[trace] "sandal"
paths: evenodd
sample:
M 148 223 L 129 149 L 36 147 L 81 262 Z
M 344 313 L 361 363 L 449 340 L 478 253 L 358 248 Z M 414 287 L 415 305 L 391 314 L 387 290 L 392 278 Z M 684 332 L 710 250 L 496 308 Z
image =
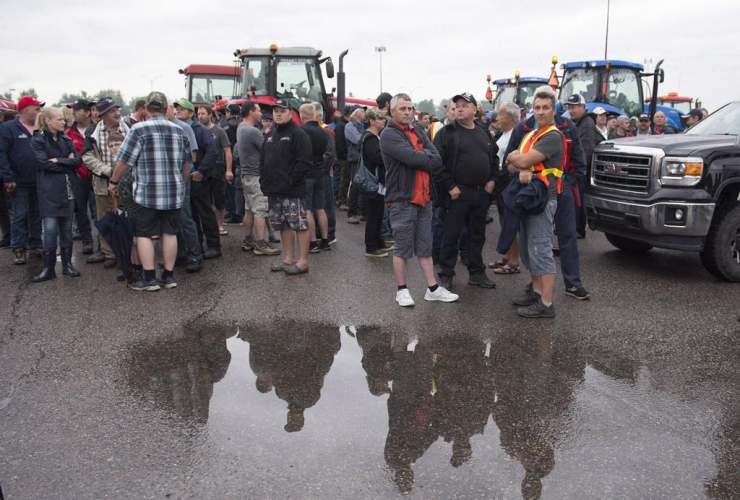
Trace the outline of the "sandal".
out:
M 507 265 L 508 261 L 507 259 L 503 258 L 497 262 L 489 263 L 489 267 L 495 269 L 501 268 Z
M 509 264 L 505 264 L 504 266 L 494 269 L 494 274 L 501 275 L 518 274 L 521 272 L 520 265 L 513 266 L 509 266 Z

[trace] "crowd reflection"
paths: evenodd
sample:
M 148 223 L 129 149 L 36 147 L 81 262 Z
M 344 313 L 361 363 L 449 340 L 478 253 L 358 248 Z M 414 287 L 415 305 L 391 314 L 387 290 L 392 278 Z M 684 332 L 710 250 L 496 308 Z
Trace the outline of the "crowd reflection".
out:
M 422 338 L 410 343 L 406 337 L 369 330 L 357 331 L 357 340 L 363 352 L 362 365 L 366 372 L 370 391 L 374 396 L 390 392 L 387 404 L 389 428 L 385 446 L 385 460 L 399 493 L 409 493 L 414 485 L 414 465 L 436 441 L 441 439 L 453 446 L 449 464 L 456 468 L 470 460 L 474 453 L 471 439 L 478 434 L 483 434 L 491 416 L 499 430 L 501 448 L 525 469 L 520 487 L 524 499 L 540 499 L 543 480 L 555 467 L 555 447 L 568 420 L 568 410 L 574 390 L 584 377 L 585 363 L 576 350 L 561 352 L 552 349 L 549 335 L 524 341 L 515 335 L 502 335 L 486 341 L 478 337 L 457 334 L 438 338 Z

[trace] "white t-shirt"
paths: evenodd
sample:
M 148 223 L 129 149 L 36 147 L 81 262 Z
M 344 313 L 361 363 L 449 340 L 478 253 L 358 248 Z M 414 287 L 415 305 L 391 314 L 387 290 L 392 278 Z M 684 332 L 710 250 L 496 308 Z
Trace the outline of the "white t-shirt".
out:
M 504 160 L 504 156 L 508 147 L 512 133 L 512 129 L 505 133 L 500 137 L 496 143 L 499 149 L 497 154 L 499 158 L 500 165 L 503 171 L 504 169 L 505 171 L 503 162 Z

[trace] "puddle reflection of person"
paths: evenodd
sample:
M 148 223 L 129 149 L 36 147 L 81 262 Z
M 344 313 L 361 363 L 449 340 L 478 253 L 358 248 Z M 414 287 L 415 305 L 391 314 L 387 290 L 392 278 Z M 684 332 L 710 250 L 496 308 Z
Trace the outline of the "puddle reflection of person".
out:
M 520 462 L 525 471 L 521 486 L 522 495 L 525 500 L 540 499 L 543 486 L 542 481 L 555 467 L 555 446 L 572 399 L 575 386 L 583 380 L 585 362 L 574 348 L 567 352 L 553 349 L 549 335 L 541 334 L 534 338 L 525 339 L 510 335 L 496 340 L 492 346 L 492 366 L 496 391 L 496 400 L 493 411 L 493 418 L 500 431 L 500 445 L 506 453 Z
M 299 324 L 288 322 L 262 330 L 247 330 L 239 337 L 250 343 L 250 366 L 257 377 L 256 386 L 261 393 L 268 393 L 274 388 L 277 396 L 288 403 L 287 421 L 284 430 L 288 432 L 296 432 L 301 430 L 305 423 L 304 411 L 319 402 L 324 380 L 341 345 L 339 331 L 336 327 Z
M 375 396 L 380 396 L 384 394 L 389 394 L 391 390 L 389 385 L 392 378 L 392 335 L 390 331 L 384 330 L 377 328 L 361 328 L 357 328 L 356 339 L 363 353 L 361 364 L 366 373 L 366 378 L 370 393 Z
M 208 423 L 209 406 L 214 384 L 223 379 L 230 365 L 231 355 L 227 347 L 226 340 L 235 334 L 235 330 L 230 327 L 185 325 L 176 329 L 166 338 L 162 340 L 137 344 L 133 350 L 130 359 L 131 366 L 127 374 L 128 383 L 138 395 L 151 400 L 157 406 L 164 408 L 184 419 L 200 424 Z

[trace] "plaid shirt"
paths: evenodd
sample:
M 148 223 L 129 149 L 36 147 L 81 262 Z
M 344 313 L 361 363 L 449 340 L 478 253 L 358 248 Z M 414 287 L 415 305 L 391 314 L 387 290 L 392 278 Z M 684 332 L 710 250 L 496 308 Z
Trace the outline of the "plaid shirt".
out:
M 181 174 L 183 165 L 192 159 L 191 146 L 185 133 L 180 127 L 169 121 L 162 115 L 153 115 L 149 120 L 135 124 L 126 137 L 119 151 L 117 159 L 133 168 L 134 184 L 134 202 L 142 206 L 158 210 L 169 210 L 182 208 L 184 193 L 184 182 Z
M 104 163 L 109 164 L 114 163 L 114 158 L 113 158 L 108 145 L 108 138 L 112 132 L 108 130 L 106 126 L 102 126 L 99 133 L 99 147 L 101 159 Z M 123 129 L 119 124 L 114 132 L 121 134 L 125 136 L 126 135 Z

